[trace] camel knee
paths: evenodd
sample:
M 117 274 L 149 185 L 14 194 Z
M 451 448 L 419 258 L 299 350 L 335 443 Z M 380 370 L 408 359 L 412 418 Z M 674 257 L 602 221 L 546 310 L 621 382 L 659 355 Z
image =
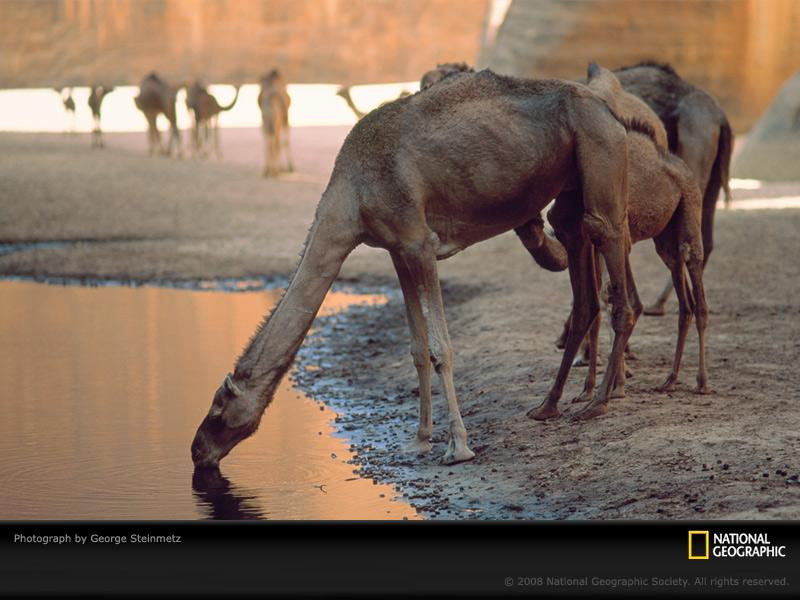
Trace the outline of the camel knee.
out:
M 619 228 L 614 227 L 605 217 L 586 212 L 582 218 L 582 223 L 585 231 L 592 243 L 598 248 L 605 248 L 609 242 L 621 237 Z
M 426 368 L 432 363 L 429 354 L 426 348 L 415 341 L 412 341 L 410 348 L 410 353 L 415 367 L 419 370 Z
M 624 306 L 613 306 L 612 313 L 611 324 L 613 329 L 616 334 L 629 334 L 632 330 L 636 320 L 634 311 L 631 306 L 626 303 Z
M 437 373 L 452 370 L 453 360 L 453 351 L 450 345 L 434 339 L 429 346 L 429 357 L 430 361 Z

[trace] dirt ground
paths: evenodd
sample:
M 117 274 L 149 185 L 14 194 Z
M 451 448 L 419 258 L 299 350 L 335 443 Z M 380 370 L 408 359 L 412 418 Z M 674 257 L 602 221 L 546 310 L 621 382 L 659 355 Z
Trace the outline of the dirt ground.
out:
M 637 356 L 625 398 L 612 401 L 610 413 L 587 423 L 572 423 L 567 416 L 581 407 L 568 401 L 580 391 L 585 370 L 573 369 L 561 404 L 565 417 L 544 424 L 525 418 L 525 412 L 542 401 L 555 375 L 561 356 L 553 344 L 570 305 L 568 275 L 548 273 L 534 265 L 513 234 L 501 235 L 440 263 L 448 322 L 456 356 L 456 385 L 475 461 L 450 467 L 437 464 L 446 447 L 446 406 L 438 391 L 434 397 L 435 441 L 431 456 L 408 456 L 398 450 L 416 427 L 416 377 L 410 357 L 402 303 L 386 252 L 361 247 L 346 261 L 340 280 L 347 285 L 391 290 L 385 308 L 360 308 L 322 320 L 300 356 L 299 383 L 339 412 L 339 429 L 353 441 L 364 474 L 393 483 L 428 518 L 800 518 L 800 395 L 795 369 L 800 353 L 800 264 L 797 260 L 800 209 L 717 211 L 715 248 L 705 276 L 711 314 L 707 339 L 712 395 L 692 394 L 697 360 L 696 333 L 690 332 L 680 384 L 673 394 L 654 393 L 668 372 L 677 328 L 675 300 L 664 318 L 642 317 L 630 342 Z M 305 128 L 292 132 L 298 174 L 268 182 L 258 176 L 262 149 L 257 130 L 223 130 L 225 162 L 148 158 L 143 134 L 110 134 L 106 151 L 91 151 L 86 136 L 0 133 L 0 242 L 63 241 L 62 245 L 0 255 L 0 276 L 180 279 L 285 275 L 291 272 L 346 128 Z M 648 242 L 634 247 L 633 266 L 641 296 L 648 302 L 660 290 L 668 275 Z M 800 194 L 800 184 L 738 193 L 736 197 Z M 608 349 L 608 335 L 603 332 L 601 353 Z

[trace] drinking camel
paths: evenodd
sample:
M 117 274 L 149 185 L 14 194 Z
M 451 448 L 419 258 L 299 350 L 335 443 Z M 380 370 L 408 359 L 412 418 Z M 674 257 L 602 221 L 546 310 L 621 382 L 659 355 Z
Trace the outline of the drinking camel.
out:
M 575 236 L 565 242 L 576 311 L 557 378 L 545 402 L 557 402 L 577 348 L 599 310 L 591 257 L 593 245 L 602 253 L 612 283 L 614 344 L 600 391 L 580 414 L 586 418 L 606 412 L 609 391 L 635 318 L 628 297 L 636 292 L 627 265 L 627 174 L 626 127 L 587 86 L 559 80 L 528 80 L 499 76 L 487 70 L 454 75 L 424 91 L 372 111 L 355 125 L 341 147 L 328 185 L 321 198 L 299 264 L 281 301 L 262 323 L 229 374 L 225 376 L 192 443 L 191 452 L 195 467 L 216 467 L 237 443 L 255 432 L 279 382 L 287 372 L 345 258 L 361 243 L 388 250 L 403 291 L 411 335 L 411 351 L 419 380 L 419 426 L 409 448 L 419 453 L 431 450 L 431 366 L 437 372 L 449 409 L 449 443 L 443 461 L 449 465 L 473 458 L 455 394 L 452 347 L 446 325 L 436 263 L 468 247 L 534 220 L 553 197 L 563 218 L 559 225 Z

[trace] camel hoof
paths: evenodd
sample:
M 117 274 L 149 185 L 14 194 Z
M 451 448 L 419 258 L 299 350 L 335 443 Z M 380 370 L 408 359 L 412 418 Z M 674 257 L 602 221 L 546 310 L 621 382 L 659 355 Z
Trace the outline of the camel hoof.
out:
M 527 412 L 527 416 L 530 418 L 541 421 L 547 420 L 553 418 L 559 417 L 560 413 L 556 405 L 551 405 L 544 402 L 542 405 Z
M 593 398 L 593 392 L 588 392 L 584 390 L 576 397 L 572 399 L 571 403 L 579 403 L 590 402 Z
M 609 399 L 614 399 L 625 398 L 626 396 L 625 387 L 615 387 L 609 395 Z
M 587 420 L 608 413 L 608 403 L 606 402 L 596 404 L 592 403 L 583 410 L 576 414 L 572 419 L 575 421 Z
M 665 307 L 662 305 L 655 304 L 657 305 L 653 305 L 645 307 L 642 314 L 649 316 L 661 316 L 665 315 Z
M 675 391 L 677 382 L 677 377 L 670 375 L 664 383 L 655 390 L 662 393 L 666 393 Z
M 422 439 L 416 436 L 404 446 L 404 450 L 406 453 L 420 455 L 428 453 L 432 450 L 432 442 L 428 439 Z
M 693 389 L 694 393 L 703 395 L 707 395 L 712 393 L 712 391 L 708 386 L 707 384 L 702 384 L 704 385 L 699 385 Z
M 475 453 L 466 446 L 456 447 L 455 450 L 448 449 L 442 460 L 442 464 L 447 465 L 451 465 L 471 460 L 475 457 Z
M 572 363 L 572 367 L 588 367 L 589 365 L 589 361 L 585 358 L 587 357 L 580 356 L 576 356 Z

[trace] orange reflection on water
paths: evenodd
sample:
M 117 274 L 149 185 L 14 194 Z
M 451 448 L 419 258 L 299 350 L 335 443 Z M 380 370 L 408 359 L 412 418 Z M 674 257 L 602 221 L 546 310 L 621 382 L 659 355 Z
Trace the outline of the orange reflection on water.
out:
M 213 393 L 270 306 L 278 300 L 277 291 L 235 293 L 179 290 L 154 287 L 67 287 L 8 281 L 0 283 L 0 378 L 5 384 L 0 400 L 3 417 L 0 421 L 0 519 L 193 519 L 199 517 L 305 519 L 379 519 L 416 518 L 413 508 L 395 499 L 394 488 L 356 477 L 346 461 L 353 456 L 346 442 L 332 435 L 333 412 L 283 383 L 255 435 L 238 446 L 223 463 L 222 472 L 226 479 L 207 489 L 192 490 L 192 466 L 188 451 L 195 430 L 208 409 Z M 335 312 L 355 302 L 381 302 L 379 297 L 331 293 L 323 312 Z

